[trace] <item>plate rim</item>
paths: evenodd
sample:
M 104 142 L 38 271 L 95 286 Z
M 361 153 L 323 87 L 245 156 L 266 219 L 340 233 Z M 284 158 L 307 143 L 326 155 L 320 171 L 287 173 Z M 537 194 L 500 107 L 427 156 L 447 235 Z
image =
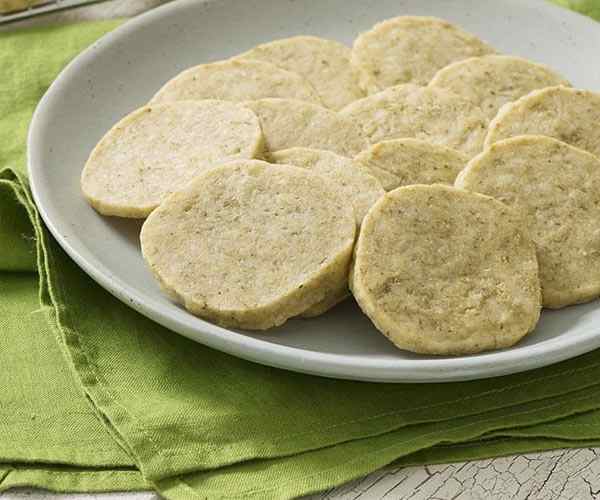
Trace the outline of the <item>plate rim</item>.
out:
M 199 3 L 195 0 L 176 0 L 153 9 L 131 19 L 101 37 L 70 61 L 48 88 L 37 105 L 30 123 L 27 139 L 27 168 L 32 195 L 40 215 L 50 232 L 62 248 L 77 265 L 97 283 L 118 299 L 141 314 L 169 329 L 204 345 L 243 359 L 269 366 L 323 377 L 373 382 L 408 383 L 435 383 L 488 378 L 535 369 L 578 356 L 600 347 L 600 331 L 586 332 L 570 342 L 568 337 L 552 338 L 530 346 L 483 353 L 474 356 L 433 359 L 404 359 L 371 361 L 342 354 L 327 353 L 279 344 L 228 330 L 196 317 L 182 310 L 170 312 L 165 307 L 131 287 L 122 277 L 112 275 L 103 265 L 96 266 L 79 253 L 60 230 L 60 217 L 55 218 L 43 201 L 44 189 L 42 181 L 43 157 L 37 145 L 43 131 L 43 120 L 52 95 L 71 74 L 93 59 L 95 47 L 108 40 L 116 40 L 143 27 L 166 14 Z M 549 10 L 561 10 L 561 15 L 587 21 L 600 28 L 600 24 L 579 14 L 540 0 L 527 0 L 531 4 L 543 5 Z M 189 316 L 196 323 L 201 322 L 202 328 L 191 325 L 192 320 L 184 321 Z M 204 0 L 200 3 L 213 3 L 220 0 Z

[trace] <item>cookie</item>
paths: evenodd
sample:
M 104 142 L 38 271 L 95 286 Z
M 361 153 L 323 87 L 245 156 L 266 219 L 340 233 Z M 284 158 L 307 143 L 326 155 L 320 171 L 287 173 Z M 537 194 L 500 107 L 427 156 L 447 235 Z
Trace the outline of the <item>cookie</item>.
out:
M 184 71 L 165 84 L 152 99 L 150 103 L 157 103 L 171 101 L 215 99 L 238 102 L 272 97 L 298 99 L 320 104 L 320 99 L 311 85 L 301 76 L 296 73 L 287 71 L 267 62 L 246 60 L 226 60 L 193 67 Z
M 178 192 L 171 195 L 145 221 L 140 236 L 143 256 L 151 270 L 169 296 L 186 307 L 192 313 L 226 327 L 262 330 L 279 325 L 323 299 L 330 279 L 347 270 L 353 248 L 356 226 L 352 210 L 343 198 L 318 177 L 303 169 L 290 166 L 284 168 L 256 160 L 238 160 L 206 172 Z
M 129 114 L 108 131 L 93 150 L 82 172 L 81 185 L 84 196 L 97 211 L 105 215 L 138 218 L 144 218 L 168 195 L 181 188 L 215 162 L 254 157 L 263 153 L 264 145 L 259 120 L 253 112 L 242 106 L 223 101 L 208 100 L 204 101 L 184 101 L 145 106 Z
M 350 159 L 328 151 L 297 147 L 289 149 L 278 151 L 270 155 L 270 160 L 274 163 L 292 165 L 306 169 L 317 175 L 321 175 L 331 181 L 333 185 L 352 206 L 356 217 L 357 224 L 360 225 L 369 208 L 385 193 L 379 181 L 365 169 Z
M 351 49 L 335 41 L 311 36 L 297 36 L 267 43 L 257 46 L 237 58 L 266 61 L 286 70 L 300 74 L 310 83 L 319 95 L 322 105 L 333 110 L 338 110 L 353 101 L 362 98 L 364 94 L 358 85 L 358 77 L 350 61 L 351 55 Z M 288 97 L 286 96 L 262 96 L 266 97 Z
M 452 185 L 457 175 L 464 167 L 468 161 L 468 156 L 452 149 L 415 139 L 396 139 L 375 144 L 355 157 L 355 161 L 361 164 L 374 176 L 379 180 L 386 191 L 390 191 L 399 187 L 414 184 L 434 184 L 439 183 Z
M 519 135 L 543 135 L 552 137 L 600 156 L 600 93 L 560 86 L 556 86 L 534 91 L 514 102 L 504 105 L 490 124 L 485 141 L 486 147 L 500 140 Z
M 325 313 L 348 298 L 350 294 L 348 287 L 348 268 L 345 274 L 345 281 L 344 286 L 336 289 L 331 289 L 321 301 L 310 307 L 298 316 L 302 318 L 312 318 L 317 317 Z
M 306 169 L 331 181 L 332 185 L 347 202 L 352 206 L 356 219 L 357 225 L 360 225 L 369 208 L 385 193 L 378 180 L 350 159 L 327 151 L 304 148 L 293 148 L 273 153 L 270 158 L 272 162 L 297 166 Z M 348 296 L 348 272 L 340 274 L 337 285 L 332 286 L 328 291 L 324 300 L 313 306 L 303 313 L 303 317 L 313 317 L 322 314 L 340 302 Z
M 368 144 L 361 132 L 360 127 L 351 120 L 323 107 L 300 101 L 274 98 L 257 100 L 245 103 L 259 118 L 268 152 L 272 152 L 295 147 L 303 147 L 331 151 L 343 156 L 352 157 L 365 148 Z
M 370 94 L 378 92 L 386 88 L 406 83 L 421 85 L 427 85 L 438 70 L 454 62 L 464 59 L 494 53 L 494 49 L 479 39 L 444 20 L 432 17 L 401 16 L 378 23 L 370 30 L 360 35 L 354 42 L 352 53 L 352 61 L 358 72 L 361 87 Z
M 594 299 L 600 295 L 600 159 L 587 152 L 551 138 L 543 136 L 519 136 L 495 143 L 487 150 L 473 159 L 459 176 L 456 186 L 489 195 L 513 207 L 526 216 L 528 230 L 537 247 L 544 307 L 557 308 Z
M 488 55 L 468 59 L 454 63 L 440 70 L 428 85 L 432 87 L 443 88 L 470 100 L 481 108 L 489 120 L 493 119 L 504 104 L 514 101 L 534 90 L 557 85 L 570 86 L 569 82 L 560 75 L 547 66 L 531 62 L 518 57 L 499 55 Z
M 388 193 L 375 204 L 364 220 L 356 246 L 350 285 L 357 302 L 378 329 L 399 348 L 419 353 L 444 355 L 473 353 L 512 346 L 534 328 L 540 315 L 540 291 L 535 246 L 525 232 L 522 219 L 516 211 L 490 197 L 445 186 L 414 185 L 396 189 Z
M 480 108 L 469 101 L 444 89 L 417 86 L 410 84 L 393 87 L 354 102 L 343 109 L 339 114 L 346 119 L 361 126 L 363 134 L 371 144 L 393 139 L 413 138 L 458 150 L 470 156 L 477 154 L 482 148 L 487 126 L 486 118 Z

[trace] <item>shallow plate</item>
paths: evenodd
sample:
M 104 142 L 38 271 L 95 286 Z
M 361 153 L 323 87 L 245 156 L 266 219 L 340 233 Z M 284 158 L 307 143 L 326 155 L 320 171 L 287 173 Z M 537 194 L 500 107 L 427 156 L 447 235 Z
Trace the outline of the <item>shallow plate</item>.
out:
M 222 0 L 210 2 L 182 1 L 168 4 L 133 20 L 109 34 L 75 59 L 61 74 L 38 105 L 29 133 L 29 171 L 34 198 L 47 225 L 67 253 L 102 286 L 138 311 L 178 333 L 212 347 L 246 359 L 278 367 L 325 376 L 373 381 L 447 381 L 487 377 L 530 369 L 578 355 L 600 346 L 600 304 L 596 302 L 555 312 L 545 312 L 535 332 L 511 349 L 478 355 L 452 358 L 420 356 L 397 350 L 377 331 L 350 300 L 322 317 L 310 320 L 294 320 L 268 334 L 252 334 L 227 330 L 195 317 L 168 300 L 160 291 L 141 259 L 138 240 L 139 222 L 101 217 L 84 202 L 79 189 L 80 172 L 89 152 L 107 129 L 125 114 L 146 102 L 164 82 L 188 66 L 232 56 L 261 42 L 298 34 L 314 34 L 350 44 L 356 35 L 380 20 L 403 14 L 441 16 L 484 38 L 503 52 L 522 56 L 551 65 L 580 87 L 600 90 L 600 66 L 597 62 L 600 43 L 600 24 L 542 1 L 354 0 Z

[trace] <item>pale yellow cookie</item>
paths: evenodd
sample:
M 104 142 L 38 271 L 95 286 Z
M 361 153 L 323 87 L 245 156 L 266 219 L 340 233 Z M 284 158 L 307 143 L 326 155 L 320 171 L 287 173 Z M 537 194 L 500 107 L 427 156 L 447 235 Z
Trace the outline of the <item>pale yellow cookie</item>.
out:
M 303 169 L 290 166 L 284 168 L 256 160 L 239 160 L 211 170 L 197 178 L 180 191 L 169 196 L 145 221 L 140 236 L 143 256 L 151 270 L 169 296 L 186 307 L 192 313 L 227 327 L 262 330 L 279 325 L 323 299 L 330 280 L 347 271 L 351 257 L 356 228 L 354 216 L 345 199 L 320 178 Z
M 515 102 L 504 105 L 490 124 L 485 141 L 486 147 L 500 140 L 519 135 L 543 135 L 552 137 L 600 156 L 600 93 L 559 86 L 533 91 Z
M 487 125 L 486 119 L 480 108 L 471 102 L 444 89 L 417 86 L 409 84 L 392 87 L 350 104 L 341 111 L 340 115 L 349 121 L 358 124 L 362 129 L 363 134 L 372 144 L 392 139 L 414 138 L 434 144 L 455 149 L 470 156 L 477 154 L 482 148 Z
M 528 230 L 537 247 L 544 307 L 556 308 L 591 300 L 600 296 L 600 160 L 592 154 L 545 136 L 520 136 L 498 142 L 472 160 L 456 181 L 456 186 L 489 195 L 515 208 L 527 218 Z
M 353 101 L 362 98 L 364 94 L 358 85 L 358 80 L 356 72 L 350 63 L 351 49 L 335 41 L 311 36 L 298 36 L 264 43 L 237 57 L 240 58 L 266 61 L 286 70 L 298 73 L 311 83 L 318 94 L 324 106 L 331 109 L 338 110 Z M 263 96 L 267 97 L 286 97 L 284 96 Z
M 362 135 L 360 127 L 350 119 L 328 109 L 302 101 L 282 99 L 263 99 L 244 103 L 248 108 L 255 112 L 260 121 L 268 152 L 273 152 L 294 147 L 304 147 L 331 151 L 343 156 L 352 157 L 366 147 L 368 143 Z
M 354 209 L 357 224 L 360 225 L 369 208 L 385 193 L 379 181 L 365 169 L 349 158 L 328 151 L 306 148 L 296 147 L 275 152 L 270 155 L 270 160 L 274 163 L 292 165 L 307 169 L 317 175 L 321 175 L 331 181 L 333 185 Z
M 378 23 L 370 30 L 362 34 L 355 40 L 352 53 L 352 61 L 359 73 L 361 87 L 369 93 L 375 93 L 386 88 L 405 83 L 413 83 L 419 85 L 426 85 L 438 70 L 453 62 L 471 57 L 482 56 L 496 51 L 479 39 L 444 20 L 432 17 L 401 16 Z
M 521 217 L 517 212 L 492 198 L 446 186 L 413 185 L 399 188 L 386 194 L 371 209 L 364 220 L 356 246 L 354 263 L 350 281 L 352 291 L 359 305 L 379 330 L 399 348 L 419 353 L 444 355 L 473 353 L 512 346 L 534 328 L 539 318 L 541 298 L 535 247 L 525 231 Z
M 455 150 L 415 139 L 399 139 L 395 140 L 385 141 L 373 145 L 355 157 L 355 161 L 367 168 L 369 172 L 379 180 L 386 191 L 390 191 L 399 187 L 414 184 L 453 184 L 456 177 L 469 160 L 467 156 Z
M 310 83 L 296 73 L 287 71 L 267 62 L 246 60 L 227 60 L 197 66 L 187 69 L 172 79 L 163 86 L 152 99 L 151 103 L 170 101 L 216 99 L 238 102 L 273 97 L 303 100 L 320 104 L 320 99 Z
M 350 294 L 347 283 L 348 273 L 347 269 L 345 274 L 346 280 L 345 286 L 336 290 L 334 289 L 322 300 L 318 303 L 310 307 L 299 316 L 303 318 L 313 318 L 321 315 L 325 313 L 348 298 Z
M 205 101 L 184 101 L 145 106 L 129 114 L 108 131 L 93 150 L 82 173 L 81 185 L 84 196 L 97 211 L 105 215 L 138 218 L 145 218 L 169 194 L 180 189 L 214 163 L 240 158 L 251 158 L 261 155 L 264 149 L 263 137 L 258 119 L 254 113 L 245 107 L 230 102 L 209 100 Z
M 470 100 L 481 108 L 489 120 L 493 119 L 500 108 L 505 104 L 516 100 L 534 90 L 557 85 L 570 86 L 569 82 L 560 75 L 547 66 L 531 62 L 519 57 L 499 55 L 488 55 L 481 57 L 476 57 L 454 63 L 440 70 L 428 85 L 432 87 L 443 88 Z
M 292 165 L 306 169 L 331 181 L 332 185 L 338 192 L 353 208 L 357 223 L 359 226 L 369 209 L 385 192 L 378 180 L 350 159 L 331 152 L 304 148 L 293 148 L 273 153 L 270 158 L 274 163 Z M 325 312 L 348 296 L 348 276 L 346 272 L 339 276 L 337 285 L 332 286 L 323 301 L 311 307 L 302 314 L 306 317 L 314 317 Z

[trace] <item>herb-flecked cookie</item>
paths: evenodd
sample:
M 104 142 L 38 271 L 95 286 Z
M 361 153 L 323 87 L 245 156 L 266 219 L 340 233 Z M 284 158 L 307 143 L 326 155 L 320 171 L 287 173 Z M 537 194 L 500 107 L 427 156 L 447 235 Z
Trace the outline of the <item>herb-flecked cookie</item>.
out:
M 290 166 L 284 168 L 256 160 L 239 160 L 210 170 L 167 198 L 145 221 L 140 236 L 143 256 L 152 272 L 168 295 L 194 314 L 224 326 L 255 330 L 261 330 L 280 325 L 323 299 L 330 282 L 347 271 L 354 243 L 356 224 L 353 212 L 347 201 L 319 177 L 303 169 Z
M 478 157 L 474 157 L 455 182 L 458 187 L 489 195 L 513 207 L 526 216 L 528 231 L 537 247 L 544 307 L 555 308 L 588 301 L 600 296 L 600 159 L 587 152 L 551 138 L 543 136 L 519 136 L 495 143 Z
M 464 168 L 468 161 L 467 156 L 455 150 L 416 139 L 399 139 L 380 142 L 373 145 L 355 157 L 355 161 L 363 166 L 380 181 L 387 192 L 402 186 L 414 184 L 434 184 L 439 183 L 452 185 L 459 172 Z
M 351 49 L 336 41 L 310 36 L 297 36 L 289 38 L 277 40 L 260 45 L 239 56 L 239 58 L 265 61 L 292 72 L 298 73 L 311 83 L 319 96 L 323 106 L 334 110 L 338 110 L 353 101 L 365 96 L 358 84 L 357 74 L 350 61 L 351 55 Z
M 350 159 L 328 151 L 316 150 L 305 148 L 294 148 L 273 153 L 270 158 L 272 162 L 297 166 L 308 170 L 316 175 L 320 175 L 332 182 L 332 187 L 336 189 L 347 201 L 353 208 L 357 224 L 360 225 L 369 208 L 384 194 L 384 190 L 377 179 Z M 337 286 L 333 286 L 327 294 L 324 300 L 313 306 L 301 315 L 308 317 L 314 317 L 325 312 L 348 296 L 348 272 L 340 274 Z
M 272 97 L 298 99 L 320 104 L 320 99 L 312 86 L 300 75 L 280 68 L 267 62 L 246 60 L 227 60 L 197 66 L 187 69 L 166 83 L 152 99 L 151 103 L 170 101 L 216 99 L 238 102 Z
M 557 85 L 570 86 L 569 82 L 560 75 L 547 66 L 529 61 L 519 57 L 500 55 L 487 55 L 487 56 L 471 58 L 454 63 L 440 70 L 430 82 L 428 86 L 443 88 L 468 99 L 480 106 L 489 120 L 493 119 L 501 107 L 505 104 L 516 100 L 534 90 Z
M 405 84 L 390 88 L 352 103 L 339 112 L 346 119 L 359 125 L 362 129 L 363 135 L 373 144 L 386 140 L 412 138 L 455 149 L 469 156 L 477 154 L 482 148 L 487 126 L 487 120 L 479 107 L 468 100 L 444 89 Z
M 263 138 L 258 119 L 252 111 L 240 105 L 223 101 L 207 100 L 203 101 L 183 101 L 144 106 L 128 115 L 111 128 L 94 148 L 82 172 L 81 185 L 84 196 L 97 211 L 105 215 L 138 218 L 145 218 L 168 195 L 181 188 L 215 162 L 244 158 L 252 158 L 262 155 L 264 148 Z
M 317 175 L 321 175 L 332 182 L 333 184 L 353 207 L 357 222 L 359 226 L 369 208 L 385 193 L 379 181 L 364 168 L 349 158 L 338 155 L 329 151 L 297 147 L 271 153 L 270 158 L 273 163 L 292 165 L 306 169 Z
M 375 93 L 388 87 L 406 83 L 426 85 L 438 70 L 458 60 L 489 54 L 495 52 L 491 47 L 476 37 L 442 19 L 432 17 L 402 16 L 380 22 L 370 30 L 360 35 L 354 42 L 352 54 L 352 61 L 359 73 L 361 87 L 369 93 Z
M 265 139 L 268 152 L 272 152 L 295 147 L 303 147 L 331 151 L 343 156 L 352 157 L 365 148 L 368 144 L 361 132 L 360 126 L 351 120 L 331 110 L 310 103 L 294 100 L 273 98 L 247 102 L 244 104 L 258 116 Z
M 552 137 L 600 156 L 600 93 L 560 86 L 556 86 L 533 91 L 515 102 L 509 103 L 502 107 L 490 124 L 485 141 L 486 147 L 500 140 L 519 135 L 543 135 Z
M 512 346 L 533 329 L 539 318 L 541 297 L 535 247 L 526 232 L 520 215 L 511 208 L 490 197 L 441 185 L 415 185 L 399 188 L 386 194 L 371 209 L 364 220 L 356 246 L 350 286 L 359 305 L 379 330 L 399 348 L 419 353 L 444 355 L 473 353 Z

